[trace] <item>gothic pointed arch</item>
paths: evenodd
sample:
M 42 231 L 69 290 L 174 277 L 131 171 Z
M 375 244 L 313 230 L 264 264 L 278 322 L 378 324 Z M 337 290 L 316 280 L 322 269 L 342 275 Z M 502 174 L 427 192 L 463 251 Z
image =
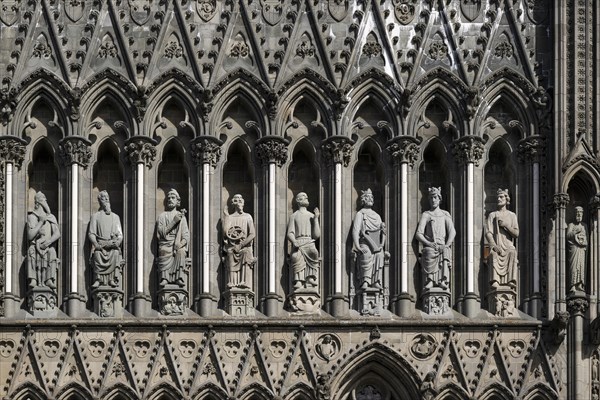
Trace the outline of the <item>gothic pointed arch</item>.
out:
M 498 383 L 493 383 L 484 390 L 483 390 L 481 394 L 477 396 L 478 399 L 485 400 L 507 400 L 514 399 L 515 397 L 514 393 L 506 387 Z
M 27 202 L 28 210 L 32 210 L 34 206 L 34 197 L 37 192 L 43 192 L 46 196 L 50 209 L 56 214 L 59 208 L 59 201 L 60 197 L 59 190 L 59 182 L 60 178 L 58 161 L 56 158 L 56 153 L 51 141 L 47 138 L 43 137 L 34 142 L 30 161 L 28 164 L 28 191 Z
M 39 387 L 31 383 L 25 383 L 12 392 L 11 399 L 16 400 L 44 400 L 48 398 L 47 394 L 42 391 Z
M 257 383 L 253 383 L 243 388 L 237 393 L 236 397 L 240 400 L 268 400 L 273 398 L 273 393 L 267 388 Z
M 98 97 L 96 106 L 90 110 L 88 118 L 84 121 L 85 127 L 85 135 L 94 145 L 92 146 L 97 148 L 97 144 L 105 138 L 109 137 L 117 139 L 121 148 L 126 139 L 134 135 L 137 130 L 136 125 L 131 118 L 131 115 L 112 90 L 106 90 L 103 95 Z
M 520 396 L 524 400 L 554 400 L 559 398 L 558 394 L 553 389 L 546 385 L 541 383 L 536 383 L 538 384 L 533 385 L 527 389 L 525 393 Z
M 176 400 L 182 398 L 182 393 L 178 389 L 167 383 L 164 382 L 149 390 L 146 398 L 149 400 Z
M 18 113 L 19 117 L 15 122 L 14 132 L 20 135 L 24 139 L 29 141 L 35 140 L 40 137 L 46 137 L 55 144 L 67 135 L 71 130 L 71 124 L 64 112 L 65 111 L 64 104 L 56 98 L 57 94 L 45 89 L 40 89 L 31 100 L 29 106 Z
M 394 350 L 382 344 L 376 342 L 365 346 L 345 359 L 344 363 L 332 371 L 332 376 L 330 381 L 332 400 L 348 399 L 355 390 L 367 386 L 372 382 L 385 386 L 392 398 L 397 399 L 403 398 L 416 399 L 421 397 L 419 390 L 421 380 L 419 375 L 405 358 Z
M 353 169 L 353 187 L 354 189 L 352 199 L 356 209 L 361 209 L 360 201 L 361 191 L 369 189 L 373 192 L 374 200 L 373 209 L 385 219 L 384 215 L 385 211 L 384 207 L 385 201 L 385 175 L 383 163 L 382 164 L 383 153 L 381 145 L 371 137 L 369 137 L 356 144 L 358 150 Z
M 596 193 L 600 193 L 600 170 L 587 160 L 583 159 L 579 159 L 572 164 L 564 173 L 563 178 L 563 192 L 567 192 L 573 181 L 578 178 L 587 182 L 588 186 L 584 192 L 593 191 Z
M 105 190 L 109 193 L 112 211 L 124 219 L 124 209 L 125 205 L 123 155 L 122 157 L 119 144 L 113 137 L 108 137 L 99 142 L 96 148 L 95 161 L 92 170 L 92 205 L 92 210 L 97 209 L 97 197 L 100 192 Z
M 207 383 L 199 388 L 193 395 L 189 397 L 195 400 L 225 400 L 229 398 L 228 394 L 220 387 L 212 383 Z
M 470 397 L 469 393 L 467 393 L 465 389 L 459 385 L 455 384 L 449 384 L 436 390 L 440 393 L 435 397 L 435 400 L 460 400 L 465 399 Z
M 59 400 L 90 400 L 94 398 L 93 394 L 86 388 L 76 382 L 72 382 L 62 388 L 56 393 L 55 398 Z
M 442 187 L 443 202 L 441 207 L 446 210 L 451 210 L 452 200 L 450 189 L 451 176 L 452 170 L 449 165 L 447 148 L 439 137 L 433 137 L 422 145 L 423 150 L 419 167 L 420 210 L 425 210 L 429 209 L 428 190 L 431 187 Z
M 102 398 L 106 400 L 127 400 L 140 397 L 138 393 L 137 393 L 130 387 L 126 385 L 119 383 L 109 388 L 105 389 Z
M 185 152 L 185 148 L 177 137 L 172 137 L 160 147 L 159 155 L 156 159 L 160 160 L 158 164 L 158 181 L 156 199 L 157 210 L 162 211 L 164 207 L 164 201 L 169 190 L 174 189 L 178 192 L 181 198 L 181 208 L 189 209 L 189 173 L 190 175 L 189 167 L 186 161 Z

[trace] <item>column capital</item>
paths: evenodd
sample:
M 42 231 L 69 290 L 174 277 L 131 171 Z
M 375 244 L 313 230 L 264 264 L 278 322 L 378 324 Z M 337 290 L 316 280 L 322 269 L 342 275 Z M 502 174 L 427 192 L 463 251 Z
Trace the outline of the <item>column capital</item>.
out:
M 598 193 L 594 195 L 590 201 L 590 208 L 593 212 L 594 211 L 600 210 L 600 193 Z
M 0 136 L 0 162 L 10 162 L 14 164 L 18 169 L 20 169 L 25 157 L 26 141 L 23 139 L 13 136 Z
M 288 147 L 289 141 L 282 137 L 278 136 L 265 136 L 256 141 L 255 148 L 258 160 L 264 165 L 274 163 L 280 167 L 288 160 Z
M 406 163 L 412 168 L 417 160 L 420 150 L 419 144 L 420 146 L 421 141 L 415 137 L 409 136 L 400 136 L 387 141 L 386 148 L 392 158 L 395 165 Z
M 345 167 L 347 167 L 350 161 L 351 156 L 354 149 L 354 141 L 347 137 L 346 136 L 336 135 L 323 140 L 322 147 L 323 155 L 328 162 L 333 164 L 340 163 Z
M 538 135 L 534 135 L 528 137 L 521 140 L 518 146 L 518 157 L 521 162 L 539 163 L 544 154 L 545 146 L 545 142 L 544 138 Z
M 574 296 L 567 299 L 567 307 L 569 312 L 571 316 L 582 315 L 586 312 L 589 307 L 589 301 L 584 297 L 578 296 Z
M 478 136 L 468 135 L 469 136 L 464 136 L 454 141 L 453 146 L 453 151 L 455 159 L 461 164 L 474 163 L 477 167 L 482 158 L 485 150 L 484 147 L 484 139 Z
M 130 163 L 134 166 L 140 163 L 144 163 L 146 167 L 151 168 L 152 164 L 156 157 L 156 141 L 150 137 L 144 136 L 135 136 L 127 139 L 125 149 Z
M 219 161 L 222 154 L 221 145 L 222 147 L 223 142 L 217 138 L 212 136 L 207 135 L 205 136 L 201 136 L 194 138 L 191 142 L 191 152 L 192 158 L 196 165 L 200 166 L 204 164 L 210 164 L 211 167 L 215 167 Z
M 561 209 L 566 209 L 567 205 L 568 205 L 570 200 L 570 196 L 566 193 L 557 193 L 553 195 L 553 200 L 552 204 L 554 209 L 556 210 Z
M 92 157 L 92 153 L 90 148 L 91 142 L 86 138 L 78 136 L 69 136 L 62 139 L 59 143 L 59 153 L 65 165 L 70 166 L 68 165 L 76 164 L 80 165 L 86 170 Z

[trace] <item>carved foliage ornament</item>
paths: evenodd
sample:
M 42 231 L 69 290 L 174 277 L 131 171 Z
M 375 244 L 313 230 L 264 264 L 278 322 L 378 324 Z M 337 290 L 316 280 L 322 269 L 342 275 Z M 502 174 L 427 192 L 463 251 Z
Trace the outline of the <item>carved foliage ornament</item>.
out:
M 505 40 L 496 45 L 494 49 L 494 56 L 501 59 L 510 58 L 512 58 L 514 51 L 512 44 L 509 41 Z
M 589 307 L 589 302 L 586 298 L 582 297 L 576 297 L 567 300 L 567 307 L 571 315 L 584 314 L 585 312 Z
M 81 137 L 73 136 L 63 139 L 59 144 L 59 153 L 66 165 L 70 165 L 74 163 L 81 165 L 84 169 L 88 167 L 92 154 L 90 147 L 91 142 Z
M 194 139 L 191 144 L 191 152 L 194 162 L 198 165 L 207 163 L 214 168 L 219 161 L 222 153 L 221 146 L 222 142 L 216 138 L 211 136 L 202 136 Z
M 288 160 L 288 144 L 286 140 L 280 137 L 274 136 L 272 137 L 265 137 L 259 140 L 256 144 L 256 153 L 259 160 L 264 164 L 274 163 L 280 167 Z
M 143 163 L 146 167 L 151 168 L 152 164 L 156 157 L 156 150 L 154 145 L 152 139 L 145 137 L 135 137 L 127 141 L 128 142 L 125 147 L 128 157 L 132 165 L 136 166 L 135 165 L 139 163 Z
M 566 193 L 555 193 L 553 197 L 553 205 L 555 209 L 565 209 L 568 204 L 569 204 L 570 198 L 568 194 Z
M 349 0 L 328 0 L 328 8 L 331 15 L 333 19 L 339 22 L 344 19 L 347 15 L 348 10 L 349 6 Z
M 409 136 L 403 136 L 391 140 L 386 147 L 394 162 L 399 164 L 404 163 L 408 163 L 412 167 L 417 160 L 420 150 L 417 138 Z
M 207 22 L 211 20 L 215 16 L 217 8 L 216 7 L 216 0 L 196 0 L 196 6 L 198 14 L 203 21 Z
M 429 57 L 434 60 L 439 61 L 441 61 L 445 59 L 448 55 L 448 46 L 442 41 L 433 41 L 430 46 L 428 53 Z
M 230 55 L 231 57 L 240 58 L 244 58 L 248 57 L 249 53 L 249 47 L 246 43 L 242 42 L 236 42 L 231 46 Z
M 543 138 L 536 136 L 532 136 L 521 141 L 518 148 L 518 154 L 521 161 L 524 162 L 528 161 L 532 163 L 539 163 L 544 154 L 545 144 Z
M 363 46 L 362 51 L 363 55 L 369 58 L 375 57 L 380 55 L 382 51 L 382 47 L 381 46 L 378 42 L 374 41 L 367 41 Z
M 21 0 L 0 0 L 0 20 L 10 27 L 13 24 L 17 21 L 19 15 L 19 11 Z
M 344 167 L 348 166 L 354 148 L 353 143 L 350 139 L 344 136 L 333 136 L 323 141 L 322 148 L 324 156 L 328 162 L 336 164 L 337 163 L 341 163 Z
M 307 57 L 314 57 L 316 51 L 315 47 L 311 44 L 309 40 L 304 40 L 297 46 L 296 51 L 296 56 L 300 57 L 303 59 Z
M 462 164 L 473 163 L 477 166 L 482 158 L 484 153 L 483 139 L 477 136 L 465 136 L 455 141 L 453 149 L 454 156 L 457 161 Z
M 25 156 L 25 143 L 22 139 L 8 136 L 3 136 L 5 137 L 0 137 L 0 162 L 9 162 L 13 163 L 16 167 L 20 169 Z
M 394 9 L 395 15 L 397 19 L 401 24 L 406 25 L 410 23 L 413 19 L 415 15 L 415 11 L 416 7 L 415 6 L 416 0 L 394 0 Z

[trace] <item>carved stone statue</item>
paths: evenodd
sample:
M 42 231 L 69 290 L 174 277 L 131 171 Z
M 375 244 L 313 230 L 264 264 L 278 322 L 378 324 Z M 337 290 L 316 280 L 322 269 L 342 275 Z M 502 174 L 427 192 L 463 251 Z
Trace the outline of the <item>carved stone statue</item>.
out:
M 31 289 L 40 286 L 45 286 L 55 291 L 57 283 L 57 271 L 59 262 L 54 244 L 60 237 L 59 225 L 56 218 L 50 211 L 45 195 L 41 192 L 37 192 L 34 197 L 34 209 L 28 214 L 27 221 L 27 232 L 28 248 L 27 252 L 28 270 L 28 284 Z
M 223 237 L 225 257 L 225 264 L 228 275 L 227 288 L 246 288 L 252 290 L 253 286 L 253 277 L 252 270 L 256 262 L 253 252 L 253 241 L 256 235 L 253 219 L 251 215 L 243 211 L 244 205 L 244 200 L 241 194 L 235 194 L 231 201 L 234 211 L 229 215 L 225 210 L 222 217 L 223 231 Z
M 178 193 L 175 189 L 171 189 L 167 194 L 165 211 L 158 216 L 157 223 L 157 233 L 158 247 L 157 268 L 159 275 L 159 285 L 163 287 L 168 284 L 174 284 L 180 287 L 187 286 L 187 267 L 186 260 L 190 235 L 187 222 L 185 215 L 186 211 L 177 209 L 181 204 L 181 200 Z
M 102 286 L 107 287 L 120 288 L 122 284 L 121 279 L 122 272 L 121 270 L 123 262 L 121 251 L 121 247 L 123 236 L 121 224 L 119 216 L 111 211 L 109 195 L 106 191 L 101 191 L 98 196 L 98 201 L 100 205 L 100 210 L 91 216 L 88 237 L 92 245 L 91 262 L 95 277 L 95 281 L 92 286 L 95 288 Z
M 517 272 L 518 266 L 517 251 L 513 242 L 519 236 L 519 228 L 516 214 L 506 209 L 510 201 L 508 190 L 498 189 L 497 194 L 497 210 L 490 213 L 487 219 L 487 225 L 485 231 L 486 240 L 492 249 L 488 258 L 488 266 L 492 268 L 491 273 L 491 287 L 508 286 L 516 290 L 517 282 Z
M 585 278 L 586 252 L 588 245 L 586 224 L 582 222 L 584 211 L 582 207 L 575 207 L 576 212 L 575 219 L 575 223 L 569 223 L 566 234 L 568 249 L 568 259 L 570 275 L 570 291 L 585 291 Z
M 454 240 L 456 233 L 450 214 L 446 211 L 439 208 L 442 199 L 441 188 L 432 187 L 428 189 L 431 209 L 422 213 L 415 237 L 423 246 L 420 259 L 420 263 L 423 269 L 424 275 L 424 284 L 425 288 L 439 287 L 443 289 L 448 289 L 450 281 L 450 272 L 452 256 L 450 247 Z
M 291 245 L 290 260 L 290 267 L 292 275 L 293 289 L 295 291 L 302 288 L 318 288 L 318 283 L 320 261 L 320 257 L 315 242 L 319 239 L 321 234 L 319 218 L 320 214 L 318 208 L 314 208 L 314 214 L 307 210 L 309 203 L 307 193 L 301 192 L 296 195 L 296 202 L 298 206 L 298 210 L 294 212 L 290 218 L 287 229 L 287 237 Z
M 382 286 L 382 274 L 385 258 L 385 253 L 384 248 L 386 240 L 386 228 L 380 216 L 372 208 L 374 201 L 373 195 L 370 189 L 362 192 L 361 199 L 362 208 L 357 213 L 354 219 L 353 224 L 352 234 L 354 249 L 357 255 L 356 266 L 356 271 L 360 286 L 363 289 L 371 287 L 380 289 Z

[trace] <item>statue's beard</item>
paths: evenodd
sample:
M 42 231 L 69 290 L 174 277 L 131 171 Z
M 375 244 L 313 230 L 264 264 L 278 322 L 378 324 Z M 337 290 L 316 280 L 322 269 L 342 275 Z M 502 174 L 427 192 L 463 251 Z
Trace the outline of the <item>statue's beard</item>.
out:
M 105 205 L 104 208 L 104 212 L 108 215 L 112 214 L 111 213 L 111 209 L 110 205 Z

